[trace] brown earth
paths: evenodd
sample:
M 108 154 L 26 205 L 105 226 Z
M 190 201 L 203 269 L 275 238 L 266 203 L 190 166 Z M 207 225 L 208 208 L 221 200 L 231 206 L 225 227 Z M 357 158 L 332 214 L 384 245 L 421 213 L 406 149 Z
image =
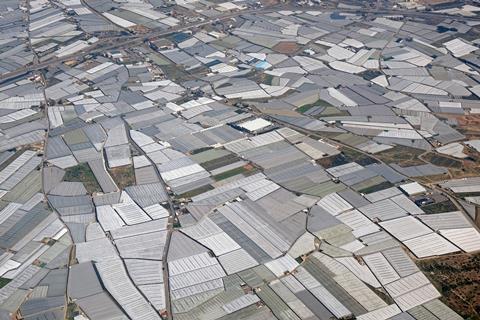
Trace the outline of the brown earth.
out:
M 134 170 L 132 165 L 131 165 L 120 167 L 108 169 L 109 172 L 112 177 L 112 178 L 120 189 L 123 189 L 128 186 L 135 185 L 136 183 Z
M 299 50 L 299 49 L 298 45 L 294 42 L 280 42 L 271 49 L 279 53 L 286 54 L 292 54 Z
M 458 128 L 462 133 L 466 135 L 470 138 L 472 137 L 476 137 L 480 136 L 480 115 L 463 115 L 457 116 L 453 115 L 449 115 L 449 117 L 452 117 L 456 119 L 458 123 Z
M 480 253 L 475 254 L 459 254 L 420 260 L 416 263 L 442 294 L 441 300 L 467 320 L 480 320 Z

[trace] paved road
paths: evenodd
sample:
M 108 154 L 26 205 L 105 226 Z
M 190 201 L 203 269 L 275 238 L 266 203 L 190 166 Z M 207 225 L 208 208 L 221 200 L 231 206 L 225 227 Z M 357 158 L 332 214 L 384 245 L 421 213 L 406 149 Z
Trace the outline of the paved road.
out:
M 172 198 L 172 197 L 168 192 L 167 187 L 159 172 L 157 165 L 153 163 L 141 147 L 136 144 L 131 137 L 129 131 L 127 130 L 128 137 L 131 145 L 135 147 L 135 148 L 141 155 L 146 156 L 150 163 L 153 167 L 156 175 L 162 185 L 165 192 L 168 196 L 168 209 L 167 209 L 170 213 L 168 220 L 167 229 L 167 233 L 162 259 L 162 268 L 164 285 L 165 295 L 165 308 L 167 312 L 166 317 L 170 320 L 172 319 L 172 306 L 170 296 L 169 274 L 168 269 L 168 260 L 167 260 L 170 243 L 173 230 L 173 225 L 175 221 L 176 217 L 176 213 Z
M 154 29 L 144 34 L 127 35 L 104 38 L 82 51 L 62 57 L 56 57 L 40 62 L 36 61 L 32 64 L 18 69 L 14 71 L 0 75 L 0 80 L 4 80 L 30 72 L 57 65 L 61 63 L 90 53 L 102 53 L 108 50 L 123 47 L 142 42 L 149 38 L 167 36 L 173 33 L 200 27 L 210 24 L 215 21 L 223 21 L 243 15 L 254 14 L 262 14 L 286 10 L 315 10 L 315 7 L 302 8 L 289 4 L 277 4 L 277 5 L 266 7 L 235 12 L 217 17 L 211 18 L 204 21 L 174 27 L 167 30 L 161 29 Z M 374 16 L 393 15 L 402 15 L 408 17 L 428 19 L 443 17 L 450 17 L 455 18 L 455 16 L 447 16 L 443 14 L 431 12 L 421 12 L 401 10 L 378 10 L 362 8 L 357 10 L 351 9 L 320 9 L 325 12 L 340 12 L 361 14 Z M 456 17 L 466 20 L 480 21 L 480 17 Z M 94 10 L 97 14 L 101 14 Z
M 210 24 L 215 21 L 223 21 L 243 15 L 247 14 L 264 13 L 281 10 L 281 7 L 268 7 L 257 9 L 251 9 L 232 13 L 209 19 L 199 22 L 176 26 L 167 30 L 161 29 L 153 29 L 147 33 L 141 34 L 117 36 L 113 37 L 103 38 L 82 51 L 62 57 L 56 57 L 40 62 L 35 62 L 32 64 L 4 74 L 0 75 L 0 80 L 3 80 L 11 78 L 30 72 L 43 69 L 43 68 L 55 66 L 61 63 L 87 54 L 98 53 L 102 53 L 108 50 L 127 46 L 143 42 L 149 38 L 154 37 L 164 37 L 174 33 L 188 30 L 194 28 L 198 28 Z

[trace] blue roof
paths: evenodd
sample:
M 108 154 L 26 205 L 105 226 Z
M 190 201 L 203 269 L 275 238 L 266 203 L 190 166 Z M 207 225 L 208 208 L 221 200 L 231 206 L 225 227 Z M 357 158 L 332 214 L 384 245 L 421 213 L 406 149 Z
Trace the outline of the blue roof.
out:
M 180 33 L 175 33 L 173 36 L 173 41 L 177 43 L 183 42 L 184 41 L 192 37 L 191 36 L 191 35 L 187 33 L 179 32 Z
M 255 68 L 260 69 L 266 69 L 270 67 L 270 64 L 268 62 L 264 61 L 260 61 L 256 63 L 255 64 Z

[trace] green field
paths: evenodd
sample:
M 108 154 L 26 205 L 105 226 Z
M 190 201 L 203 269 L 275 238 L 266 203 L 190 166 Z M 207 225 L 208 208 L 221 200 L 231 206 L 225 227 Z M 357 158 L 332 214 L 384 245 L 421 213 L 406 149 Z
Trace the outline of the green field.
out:
M 82 182 L 89 193 L 100 192 L 101 190 L 100 186 L 97 181 L 93 173 L 88 164 L 83 163 L 76 166 L 66 169 L 66 173 L 64 177 L 64 181 L 73 182 Z

